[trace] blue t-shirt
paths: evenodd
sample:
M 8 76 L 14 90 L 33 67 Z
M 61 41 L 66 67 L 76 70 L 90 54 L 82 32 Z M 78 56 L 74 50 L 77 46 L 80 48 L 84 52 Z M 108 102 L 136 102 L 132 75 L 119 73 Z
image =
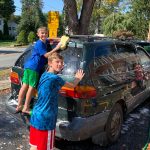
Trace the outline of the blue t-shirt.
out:
M 35 71 L 39 73 L 46 63 L 47 62 L 47 58 L 43 57 L 45 56 L 43 55 L 47 53 L 47 48 L 48 40 L 46 40 L 46 43 L 45 43 L 40 40 L 39 40 L 35 43 L 32 53 L 31 58 L 29 58 L 29 59 L 24 65 L 24 69 L 30 69 Z
M 32 114 L 30 121 L 31 125 L 36 128 L 40 130 L 51 130 L 55 129 L 56 125 L 58 110 L 58 94 L 60 89 L 65 83 L 65 82 L 62 78 L 55 74 L 48 72 L 44 72 L 41 77 L 40 80 L 38 88 L 38 98 L 36 103 L 33 109 Z

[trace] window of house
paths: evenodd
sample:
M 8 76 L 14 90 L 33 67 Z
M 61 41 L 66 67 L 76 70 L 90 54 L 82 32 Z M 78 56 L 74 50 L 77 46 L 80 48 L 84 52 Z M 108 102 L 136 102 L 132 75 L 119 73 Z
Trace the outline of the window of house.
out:
M 11 27 L 7 28 L 10 30 L 11 30 Z
M 0 19 L 0 25 L 2 25 L 2 21 Z

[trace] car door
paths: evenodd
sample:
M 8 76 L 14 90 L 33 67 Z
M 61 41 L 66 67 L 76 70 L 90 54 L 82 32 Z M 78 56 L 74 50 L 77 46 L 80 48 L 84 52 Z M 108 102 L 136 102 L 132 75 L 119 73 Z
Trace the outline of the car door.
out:
M 145 51 L 141 48 L 140 47 L 136 48 L 136 45 L 135 45 L 131 43 L 125 43 L 127 42 L 120 44 L 116 44 L 116 47 L 118 52 L 118 56 L 122 57 L 126 63 L 126 70 L 125 74 L 126 88 L 123 93 L 122 96 L 126 101 L 127 107 L 128 107 L 128 111 L 130 111 L 138 105 L 143 101 L 145 100 L 147 96 L 145 95 L 150 95 L 145 93 L 147 93 L 147 89 L 149 86 L 148 79 L 146 79 L 148 75 L 149 65 L 149 58 Z
M 121 82 L 123 85 L 122 98 L 123 99 L 125 100 L 128 111 L 130 111 L 137 106 L 140 102 L 139 94 L 143 91 L 143 88 L 142 81 L 137 81 L 138 75 L 139 77 L 142 73 L 142 70 L 140 61 L 140 57 L 137 54 L 135 45 L 131 43 L 123 42 L 118 42 L 116 43 L 116 47 L 118 54 L 118 59 L 121 59 L 122 63 L 118 64 L 116 65 L 118 66 L 114 66 L 116 69 L 118 78 L 120 78 Z M 138 71 L 137 72 L 137 67 L 140 70 Z
M 140 47 L 137 47 L 137 57 L 139 57 L 139 61 L 141 61 L 139 63 L 141 66 L 143 70 L 143 85 L 144 87 L 143 88 L 147 91 L 148 88 L 149 90 L 150 86 L 150 56 L 145 50 Z M 149 95 L 150 95 L 150 94 L 146 94 Z

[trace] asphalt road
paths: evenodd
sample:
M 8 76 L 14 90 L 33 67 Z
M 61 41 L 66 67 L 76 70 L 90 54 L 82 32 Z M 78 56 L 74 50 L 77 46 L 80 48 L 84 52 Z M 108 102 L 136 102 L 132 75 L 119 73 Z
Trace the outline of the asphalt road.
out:
M 12 116 L 9 114 L 5 108 L 5 101 L 9 96 L 9 94 L 4 94 L 6 95 L 0 95 L 0 150 L 29 150 L 28 139 L 28 130 L 26 130 L 26 128 L 22 123 L 17 120 Z
M 117 142 L 110 146 L 106 148 L 96 145 L 92 144 L 91 140 L 87 140 L 80 142 L 70 142 L 62 140 L 56 140 L 56 145 L 57 149 L 62 150 L 142 150 L 146 142 L 148 135 L 148 131 L 150 123 L 150 103 L 148 100 L 136 109 L 126 117 L 122 128 L 121 135 Z M 9 94 L 1 94 L 0 97 L 0 150 L 29 150 L 28 139 L 28 131 L 24 125 L 13 117 L 8 113 L 5 107 L 5 101 L 9 96 Z
M 4 47 L 0 47 L 0 69 L 11 67 L 13 66 L 16 60 L 22 53 L 25 49 L 25 47 L 21 48 L 20 47 L 18 48 L 19 47 L 8 48 Z

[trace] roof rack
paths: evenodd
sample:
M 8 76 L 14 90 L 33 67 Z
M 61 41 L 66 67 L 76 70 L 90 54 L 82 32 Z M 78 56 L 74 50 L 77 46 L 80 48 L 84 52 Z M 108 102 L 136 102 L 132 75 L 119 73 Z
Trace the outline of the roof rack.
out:
M 93 35 L 70 35 L 70 39 L 77 40 L 85 41 L 90 42 L 92 42 L 96 40 L 100 40 L 113 39 L 110 37 L 104 37 Z

